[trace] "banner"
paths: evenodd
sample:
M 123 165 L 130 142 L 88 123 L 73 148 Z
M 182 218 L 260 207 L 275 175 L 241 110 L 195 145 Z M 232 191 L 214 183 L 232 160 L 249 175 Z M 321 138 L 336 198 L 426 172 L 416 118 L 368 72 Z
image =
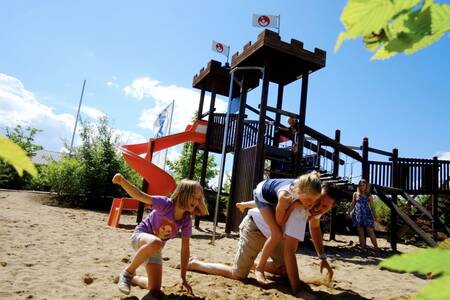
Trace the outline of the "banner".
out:
M 227 57 L 228 57 L 229 51 L 229 46 L 228 46 L 224 44 L 213 40 L 212 43 L 212 49 L 213 51 L 221 54 Z
M 253 14 L 252 23 L 252 25 L 256 27 L 271 28 L 279 28 L 279 17 L 275 15 L 265 15 Z
M 155 134 L 153 138 L 158 138 L 170 134 L 170 131 L 174 106 L 174 101 L 171 103 L 159 113 L 153 125 L 153 130 Z M 152 162 L 158 166 L 163 169 L 165 168 L 165 162 L 167 155 L 167 149 L 153 153 Z

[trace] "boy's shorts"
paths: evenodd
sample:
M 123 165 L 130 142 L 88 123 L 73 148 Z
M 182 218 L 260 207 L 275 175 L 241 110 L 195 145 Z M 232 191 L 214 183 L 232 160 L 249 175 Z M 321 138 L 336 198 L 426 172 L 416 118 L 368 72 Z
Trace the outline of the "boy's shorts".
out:
M 239 245 L 232 267 L 232 274 L 241 279 L 246 278 L 254 264 L 256 258 L 263 247 L 266 239 L 254 222 L 251 217 L 247 215 L 243 220 L 239 226 L 240 232 Z M 278 268 L 284 266 L 283 247 L 283 243 L 280 243 L 275 249 L 270 256 L 274 264 Z
M 137 251 L 139 248 L 139 240 L 142 234 L 149 234 L 145 232 L 134 231 L 131 237 L 131 244 L 134 250 Z M 162 257 L 161 250 L 148 258 L 146 263 L 149 264 L 157 264 L 162 265 Z

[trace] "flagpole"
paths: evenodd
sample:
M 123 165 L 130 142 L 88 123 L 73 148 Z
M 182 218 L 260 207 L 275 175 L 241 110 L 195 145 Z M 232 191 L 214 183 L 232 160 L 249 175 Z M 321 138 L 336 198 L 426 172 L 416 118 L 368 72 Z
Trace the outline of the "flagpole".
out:
M 227 50 L 228 48 L 227 53 L 227 59 L 226 66 L 229 66 L 229 60 L 230 46 L 227 46 Z
M 74 139 L 77 126 L 77 124 L 79 117 L 80 110 L 84 93 L 86 80 L 84 80 L 82 88 L 81 96 L 80 97 L 78 109 L 76 118 L 74 128 L 72 137 L 71 142 L 70 150 L 70 154 L 72 154 L 73 148 Z
M 278 15 L 278 29 L 277 27 L 278 31 L 278 36 L 280 33 L 280 29 L 281 19 L 281 15 Z
M 170 115 L 169 126 L 168 132 L 167 135 L 170 135 L 171 131 L 172 120 L 174 108 L 174 104 L 175 100 L 173 100 L 172 103 L 172 107 Z M 166 162 L 167 158 L 167 154 L 168 150 L 166 148 L 163 164 L 163 170 L 165 170 Z
M 218 215 L 218 210 L 220 197 L 221 195 L 222 185 L 225 169 L 224 171 L 225 166 L 226 150 L 226 143 L 228 136 L 228 132 L 230 111 L 231 103 L 233 95 L 232 94 L 234 84 L 235 72 L 237 71 L 258 70 L 262 73 L 264 78 L 264 67 L 257 67 L 250 66 L 246 67 L 236 67 L 230 71 L 231 78 L 230 79 L 229 96 L 227 110 L 225 119 L 224 134 L 222 144 L 221 161 L 220 166 L 218 186 L 218 190 L 216 199 L 214 215 L 213 224 L 213 230 L 211 244 L 215 246 L 216 226 Z

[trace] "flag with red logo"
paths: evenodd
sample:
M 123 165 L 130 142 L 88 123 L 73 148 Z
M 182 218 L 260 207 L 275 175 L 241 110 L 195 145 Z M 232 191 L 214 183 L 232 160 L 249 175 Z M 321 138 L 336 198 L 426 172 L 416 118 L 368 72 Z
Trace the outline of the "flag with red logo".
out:
M 252 23 L 252 25 L 256 27 L 271 28 L 279 28 L 279 17 L 275 15 L 267 15 L 253 14 Z
M 221 54 L 228 57 L 229 48 L 230 47 L 224 44 L 213 40 L 212 43 L 212 50 Z

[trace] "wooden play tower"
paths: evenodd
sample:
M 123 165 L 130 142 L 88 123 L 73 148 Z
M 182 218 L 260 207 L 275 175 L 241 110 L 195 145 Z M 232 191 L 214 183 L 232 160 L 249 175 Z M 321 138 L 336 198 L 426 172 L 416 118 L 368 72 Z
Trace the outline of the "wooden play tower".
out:
M 201 89 L 197 118 L 208 121 L 205 145 L 194 144 L 190 168 L 190 178 L 194 176 L 194 164 L 198 149 L 202 149 L 204 154 L 200 182 L 205 187 L 206 168 L 209 152 L 221 153 L 224 133 L 227 129 L 226 153 L 233 153 L 231 185 L 227 213 L 226 232 L 236 231 L 242 216 L 235 207 L 235 202 L 252 200 L 252 192 L 257 183 L 266 178 L 294 177 L 312 170 L 319 170 L 322 174 L 322 180 L 334 183 L 350 196 L 355 189 L 354 177 L 349 176 L 345 168 L 348 160 L 352 160 L 352 167 L 361 171 L 360 176 L 373 184 L 374 191 L 391 209 L 391 246 L 396 249 L 397 215 L 429 244 L 435 244 L 434 239 L 417 226 L 415 222 L 398 208 L 397 203 L 399 195 L 421 210 L 433 223 L 433 232 L 439 227 L 448 235 L 448 229 L 438 220 L 437 201 L 438 195 L 450 195 L 450 161 L 399 158 L 397 148 L 390 152 L 369 147 L 369 140 L 365 138 L 360 146 L 349 147 L 340 143 L 340 131 L 336 130 L 335 137 L 329 137 L 307 126 L 305 120 L 307 104 L 308 84 L 310 74 L 325 67 L 326 52 L 317 48 L 312 51 L 304 50 L 302 42 L 292 39 L 289 43 L 281 40 L 278 34 L 269 30 L 263 30 L 258 36 L 255 42 L 244 45 L 243 50 L 233 55 L 231 66 L 223 66 L 217 61 L 211 61 L 193 77 L 193 87 Z M 229 126 L 225 129 L 225 113 L 216 113 L 215 104 L 216 95 L 228 97 L 230 88 L 230 70 L 243 67 L 257 67 L 264 68 L 263 74 L 252 71 L 236 72 L 232 98 L 239 98 L 239 111 L 230 115 Z M 275 129 L 282 126 L 281 121 L 282 116 L 298 119 L 296 141 L 301 147 L 295 152 L 280 145 L 282 132 Z M 298 109 L 296 113 L 283 110 L 283 93 L 285 86 L 295 83 L 300 80 L 299 88 Z M 413 196 L 426 193 L 433 195 L 433 209 L 431 213 L 415 201 Z M 247 103 L 247 94 L 261 84 L 261 94 L 258 107 L 253 107 Z M 269 83 L 277 87 L 276 103 L 269 105 Z M 335 236 L 336 211 L 332 211 L 330 229 L 331 239 Z M 369 161 L 369 153 L 386 156 L 388 161 Z M 210 93 L 211 100 L 208 110 L 203 109 L 206 92 Z M 258 115 L 254 120 L 247 117 L 250 113 Z

